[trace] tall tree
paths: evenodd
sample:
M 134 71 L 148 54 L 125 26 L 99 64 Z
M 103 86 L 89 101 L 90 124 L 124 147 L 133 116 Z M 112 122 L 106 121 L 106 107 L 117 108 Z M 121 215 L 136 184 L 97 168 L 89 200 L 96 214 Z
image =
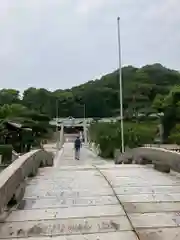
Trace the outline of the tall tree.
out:
M 14 89 L 4 89 L 0 90 L 0 105 L 8 104 L 19 103 L 20 101 L 19 91 Z

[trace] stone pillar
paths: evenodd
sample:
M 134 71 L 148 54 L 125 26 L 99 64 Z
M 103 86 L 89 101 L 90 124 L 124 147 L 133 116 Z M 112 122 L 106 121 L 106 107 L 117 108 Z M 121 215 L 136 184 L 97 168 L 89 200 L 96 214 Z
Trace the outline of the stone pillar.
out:
M 59 150 L 60 146 L 60 133 L 57 127 L 57 134 L 56 132 L 57 136 L 57 141 L 56 145 L 57 151 Z
M 84 141 L 86 145 L 87 143 L 87 132 L 86 119 L 84 119 Z
M 60 135 L 60 149 L 63 145 L 64 141 L 64 126 L 62 122 L 61 126 Z
M 60 150 L 64 142 L 64 126 L 62 122 L 60 132 L 57 127 L 57 143 L 56 148 L 57 146 L 57 151 Z

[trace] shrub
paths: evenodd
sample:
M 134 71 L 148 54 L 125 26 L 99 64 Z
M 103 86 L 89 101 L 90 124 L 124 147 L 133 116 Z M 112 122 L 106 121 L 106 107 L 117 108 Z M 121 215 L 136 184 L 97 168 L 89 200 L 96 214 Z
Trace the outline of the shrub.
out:
M 180 124 L 176 124 L 176 126 L 171 130 L 170 135 L 168 138 L 168 143 L 180 145 Z
M 121 126 L 119 122 L 115 122 L 117 123 L 95 123 L 90 126 L 89 132 L 91 141 L 100 146 L 101 154 L 102 157 L 107 158 L 112 158 L 114 154 L 115 149 L 121 149 Z M 141 123 L 125 122 L 124 125 L 124 143 L 126 147 L 133 148 L 144 145 L 145 144 L 149 144 L 154 142 L 154 140 L 157 128 L 157 125 L 152 123 L 144 124 L 146 123 Z
M 7 164 L 11 162 L 12 156 L 12 149 L 13 151 L 12 145 L 0 145 L 0 155 L 2 155 L 2 164 Z

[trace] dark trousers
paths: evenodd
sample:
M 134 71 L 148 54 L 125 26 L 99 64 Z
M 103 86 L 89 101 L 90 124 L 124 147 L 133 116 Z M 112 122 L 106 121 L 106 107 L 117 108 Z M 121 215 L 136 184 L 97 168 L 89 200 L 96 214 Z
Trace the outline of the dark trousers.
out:
M 79 159 L 80 157 L 80 148 L 75 148 L 75 159 Z

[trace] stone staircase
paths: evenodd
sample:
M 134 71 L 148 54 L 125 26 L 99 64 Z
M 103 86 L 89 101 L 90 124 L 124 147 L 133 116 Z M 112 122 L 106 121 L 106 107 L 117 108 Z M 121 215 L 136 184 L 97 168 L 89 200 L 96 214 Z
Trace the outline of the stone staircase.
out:
M 148 166 L 130 165 L 115 165 L 102 160 L 96 156 L 86 148 L 82 148 L 81 157 L 79 161 L 74 160 L 73 144 L 67 142 L 56 161 L 55 167 L 47 167 L 39 170 L 37 176 L 27 180 L 27 185 L 24 197 L 17 209 L 13 209 L 10 214 L 3 223 L 0 223 L 0 239 L 39 240 L 39 239 L 52 240 L 117 240 L 121 239 L 130 240 L 176 240 L 180 239 L 180 219 L 179 215 L 180 203 L 180 178 L 169 174 L 167 175 L 156 171 Z

